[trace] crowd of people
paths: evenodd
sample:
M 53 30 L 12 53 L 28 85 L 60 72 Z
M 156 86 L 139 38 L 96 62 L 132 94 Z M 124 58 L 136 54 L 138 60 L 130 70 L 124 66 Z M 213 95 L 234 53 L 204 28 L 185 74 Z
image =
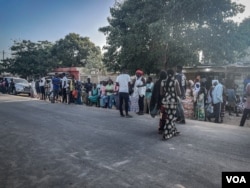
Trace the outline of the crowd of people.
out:
M 11 78 L 9 82 L 7 78 L 3 78 L 5 79 L 1 79 L 0 82 L 0 92 L 4 93 L 13 94 L 14 86 L 15 88 L 14 80 L 12 79 Z
M 243 126 L 250 113 L 250 76 L 244 80 L 244 97 L 242 98 L 236 95 L 236 86 L 232 80 L 227 81 L 223 79 L 209 81 L 205 79 L 201 79 L 199 74 L 193 79 L 188 80 L 182 70 L 182 66 L 177 66 L 175 71 L 171 69 L 159 72 L 159 77 L 155 82 L 151 76 L 145 77 L 142 70 L 137 70 L 133 78 L 124 70 L 117 76 L 116 80 L 108 79 L 99 83 L 92 83 L 90 77 L 85 84 L 74 79 L 68 79 L 65 73 L 61 75 L 57 74 L 52 78 L 48 79 L 41 77 L 37 80 L 31 81 L 32 96 L 37 97 L 42 100 L 48 100 L 52 103 L 58 102 L 70 104 L 72 103 L 79 104 L 85 104 L 89 106 L 93 106 L 111 109 L 115 108 L 120 111 L 120 116 L 130 118 L 132 117 L 130 112 L 134 112 L 139 115 L 149 114 L 153 117 L 160 115 L 158 132 L 161 134 L 163 139 L 166 140 L 181 133 L 176 128 L 175 123 L 186 124 L 186 118 L 204 121 L 213 121 L 215 123 L 222 123 L 226 111 L 231 115 L 235 114 L 237 117 L 242 112 L 240 126 Z M 11 87 L 6 82 L 2 81 L 1 88 Z M 245 102 L 245 106 L 241 105 Z

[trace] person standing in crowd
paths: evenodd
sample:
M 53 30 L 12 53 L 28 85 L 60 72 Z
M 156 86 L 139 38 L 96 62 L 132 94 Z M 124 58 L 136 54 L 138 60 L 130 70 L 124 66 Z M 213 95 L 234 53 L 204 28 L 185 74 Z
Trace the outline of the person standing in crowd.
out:
M 68 83 L 67 82 L 66 94 L 66 99 L 67 97 L 66 101 L 67 99 L 67 104 L 70 104 L 71 100 L 71 87 L 70 86 L 72 81 L 68 79 L 67 81 Z
M 200 75 L 197 75 L 195 79 L 193 90 L 194 102 L 194 119 L 197 119 L 196 114 L 197 116 L 197 97 L 201 86 L 200 79 Z
M 90 78 L 87 78 L 87 82 L 84 84 L 84 88 L 86 93 L 85 100 L 84 102 L 87 103 L 88 99 L 89 96 L 92 90 L 92 84 Z
M 245 94 L 243 98 L 240 97 L 240 95 L 236 94 L 236 106 L 235 110 L 239 113 L 239 112 L 243 113 L 244 109 L 244 104 L 246 97 L 246 96 Z
M 232 116 L 232 112 L 234 112 L 236 107 L 236 94 L 235 90 L 232 85 L 231 83 L 228 89 L 227 87 L 227 95 L 228 109 L 229 115 Z M 238 111 L 237 109 L 236 112 L 236 116 L 239 116 Z
M 205 107 L 206 95 L 206 91 L 205 87 L 201 87 L 198 93 L 197 100 L 197 104 L 196 102 L 197 108 L 196 106 L 197 110 L 197 116 L 196 114 L 197 119 L 201 121 L 205 121 L 206 117 L 205 116 Z
M 194 105 L 193 90 L 194 82 L 191 80 L 189 80 L 187 84 L 186 90 L 186 94 L 185 94 L 186 96 L 184 100 L 182 100 L 184 111 L 184 116 L 187 118 L 193 119 L 194 117 Z
M 67 94 L 68 80 L 65 73 L 63 73 L 62 76 L 63 76 L 62 81 L 62 103 L 65 103 L 63 102 L 67 103 Z
M 144 113 L 147 113 L 147 110 L 150 114 L 150 102 L 151 98 L 154 85 L 154 83 L 152 81 L 152 77 L 148 77 L 146 83 L 146 92 L 144 102 Z
M 162 81 L 161 86 L 161 92 L 162 99 L 161 103 L 162 103 L 161 107 L 161 111 L 166 117 L 167 115 L 166 121 L 164 127 L 163 140 L 166 140 L 178 135 L 180 133 L 177 129 L 174 122 L 176 111 L 178 99 L 181 95 L 181 91 L 179 86 L 179 82 L 175 79 L 174 71 L 171 69 L 170 68 L 167 72 L 167 79 Z
M 91 106 L 94 102 L 95 103 L 97 107 L 98 105 L 99 107 L 99 98 L 97 85 L 94 83 L 92 89 L 91 94 L 88 98 L 88 103 L 87 104 Z
M 45 100 L 46 99 L 45 96 L 45 83 L 46 81 L 44 76 L 42 77 L 41 77 L 39 82 L 40 94 L 40 100 Z
M 5 80 L 4 83 L 4 93 L 8 93 L 9 83 L 7 78 L 3 79 Z
M 114 96 L 113 92 L 114 94 L 114 87 L 113 82 L 110 78 L 108 81 L 108 83 L 105 88 L 106 92 L 107 100 L 107 105 L 109 109 L 111 109 L 113 105 Z
M 81 105 L 82 103 L 82 85 L 81 81 L 76 81 L 75 86 L 76 91 L 77 89 L 77 96 L 75 102 L 75 104 Z
M 155 117 L 156 114 L 152 114 L 151 111 L 152 113 L 155 109 L 155 107 L 157 111 L 161 109 L 161 103 L 162 97 L 160 92 L 161 90 L 161 82 L 167 78 L 167 72 L 162 70 L 159 75 L 159 79 L 155 82 L 152 93 L 152 95 L 150 103 L 150 113 L 152 117 Z M 167 117 L 162 114 L 159 121 L 158 133 L 161 134 L 163 133 L 165 124 L 166 123 L 166 119 Z
M 119 104 L 120 116 L 123 117 L 128 117 L 128 118 L 132 117 L 132 116 L 128 114 L 129 102 L 129 90 L 131 79 L 129 75 L 124 71 L 126 70 L 122 70 L 121 74 L 116 78 L 116 83 L 119 87 Z M 126 116 L 124 116 L 123 109 L 123 100 L 125 103 L 125 110 Z
M 249 115 L 250 117 L 250 84 L 249 82 L 246 86 L 245 90 L 246 100 L 244 106 L 245 104 L 245 106 L 242 117 L 240 122 L 240 126 L 244 126 L 246 120 Z
M 180 88 L 181 92 L 181 96 L 180 97 L 181 99 L 185 99 L 186 87 L 186 77 L 184 73 L 182 71 L 183 67 L 179 65 L 176 67 L 176 73 L 175 77 L 176 79 L 179 83 Z
M 71 82 L 70 83 L 70 103 L 75 103 L 75 101 L 77 97 L 76 93 L 77 94 L 76 86 L 75 88 L 76 84 L 76 80 L 75 80 L 73 75 Z
M 143 76 L 143 71 L 139 70 L 136 71 L 136 76 L 135 80 L 134 87 L 133 97 L 137 97 L 138 95 L 138 99 L 139 111 L 137 114 L 139 115 L 143 115 L 144 113 L 144 99 L 146 92 L 146 82 L 144 77 Z
M 50 86 L 51 88 L 50 80 L 47 79 L 45 82 L 45 86 L 44 84 L 45 90 L 45 101 L 48 97 L 49 100 L 50 92 L 50 88 L 51 90 Z
M 136 87 L 135 89 L 135 85 L 136 75 L 131 81 L 131 85 L 129 89 L 129 96 L 130 94 L 129 103 L 129 108 L 130 112 L 133 112 L 138 113 L 139 111 L 139 107 L 138 100 L 139 102 L 139 97 L 138 92 Z
M 221 109 L 221 105 L 223 101 L 223 86 L 217 81 L 219 80 L 212 81 L 214 82 L 214 88 L 212 92 L 212 100 L 214 109 L 214 113 L 213 114 L 215 118 L 215 123 L 220 123 L 219 119 L 220 117 Z M 210 121 L 212 120 L 210 120 L 211 116 L 208 116 L 208 120 Z
M 102 107 L 100 106 L 101 98 L 101 89 L 103 86 L 103 81 L 100 81 L 98 85 L 97 83 L 97 87 L 96 85 L 98 92 L 98 107 Z
M 55 103 L 55 99 L 58 100 L 59 91 L 60 89 L 60 85 L 61 81 L 58 75 L 58 73 L 55 73 L 55 77 L 53 79 L 52 77 L 53 91 L 53 97 L 51 101 L 51 103 Z
M 102 81 L 102 85 L 100 89 L 100 107 L 105 108 L 107 107 L 107 101 L 106 88 L 107 82 L 106 81 Z
M 206 106 L 206 120 L 211 121 L 211 118 L 214 117 L 214 110 L 212 96 L 212 92 L 215 86 L 214 83 L 217 80 L 212 80 L 211 83 L 209 90 L 207 92 L 207 97 L 206 101 L 207 105 Z
M 226 94 L 225 79 L 220 79 L 219 81 L 223 89 L 222 94 L 222 100 L 223 100 L 221 104 L 220 119 L 220 123 L 223 123 L 223 121 L 225 114 L 226 100 L 227 96 Z
M 182 123 L 185 124 L 185 119 L 184 110 L 182 102 L 183 99 L 185 99 L 186 87 L 186 77 L 182 72 L 182 66 L 178 65 L 176 71 L 175 79 L 177 80 L 181 91 L 181 94 L 179 98 L 178 96 L 177 110 L 176 114 L 177 120 L 178 123 Z
M 37 93 L 37 97 L 39 100 L 40 96 L 40 92 L 41 94 L 39 84 L 40 80 L 38 78 L 35 82 L 35 88 Z
M 4 79 L 0 77 L 0 93 L 1 93 L 5 94 L 4 93 L 5 80 Z

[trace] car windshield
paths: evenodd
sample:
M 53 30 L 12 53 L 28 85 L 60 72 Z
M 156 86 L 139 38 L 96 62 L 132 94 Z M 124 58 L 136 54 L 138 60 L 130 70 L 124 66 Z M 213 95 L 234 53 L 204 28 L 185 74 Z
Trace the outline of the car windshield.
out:
M 28 81 L 24 79 L 14 79 L 14 82 L 17 83 L 28 84 Z

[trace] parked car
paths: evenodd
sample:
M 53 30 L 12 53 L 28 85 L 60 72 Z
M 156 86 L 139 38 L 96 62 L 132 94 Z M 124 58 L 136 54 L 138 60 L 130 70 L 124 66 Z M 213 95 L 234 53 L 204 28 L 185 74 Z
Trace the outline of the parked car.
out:
M 4 77 L 7 78 L 9 85 L 11 81 L 11 79 L 13 79 L 14 85 L 14 87 L 12 91 L 12 94 L 16 95 L 19 94 L 28 94 L 30 97 L 31 93 L 31 87 L 27 80 L 22 78 L 14 77 Z

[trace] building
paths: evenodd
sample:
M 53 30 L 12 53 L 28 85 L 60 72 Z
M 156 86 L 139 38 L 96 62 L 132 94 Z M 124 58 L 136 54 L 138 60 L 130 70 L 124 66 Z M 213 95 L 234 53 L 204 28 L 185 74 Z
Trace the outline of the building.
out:
M 196 75 L 200 75 L 202 79 L 204 79 L 208 81 L 210 81 L 214 79 L 218 80 L 220 78 L 225 78 L 226 82 L 227 85 L 232 83 L 232 82 L 238 86 L 237 93 L 238 94 L 242 96 L 243 94 L 243 82 L 246 77 L 250 74 L 250 64 L 246 65 L 235 64 L 231 64 L 229 65 L 203 65 L 192 67 L 184 67 L 183 70 L 188 80 L 194 80 L 196 76 Z

